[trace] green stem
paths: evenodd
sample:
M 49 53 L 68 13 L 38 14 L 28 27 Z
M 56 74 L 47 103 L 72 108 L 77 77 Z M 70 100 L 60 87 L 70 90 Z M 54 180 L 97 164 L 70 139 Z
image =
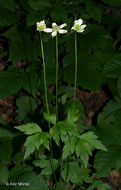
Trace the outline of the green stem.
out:
M 46 106 L 48 115 L 49 113 L 49 107 L 48 102 L 47 91 L 47 87 L 46 76 L 45 63 L 44 53 L 43 42 L 41 33 L 40 31 L 41 44 L 41 48 L 43 63 L 43 70 L 44 82 L 45 94 Z M 49 124 L 49 129 L 50 127 L 50 122 Z
M 76 95 L 77 81 L 77 33 L 75 31 L 75 76 L 74 89 L 74 101 L 76 99 Z
M 47 92 L 47 88 L 46 75 L 45 62 L 44 53 L 43 42 L 41 33 L 40 31 L 41 44 L 41 48 L 43 63 L 43 68 L 44 82 L 45 93 L 46 105 L 48 116 L 50 114 L 49 111 L 48 99 Z M 50 144 L 51 158 L 53 158 L 52 145 L 52 140 L 50 136 Z M 50 159 L 51 170 L 52 169 L 54 172 L 53 167 L 52 160 Z M 50 122 L 48 122 L 49 128 L 50 130 Z M 54 175 L 55 180 L 56 182 L 55 172 Z
M 56 35 L 56 123 L 58 120 L 58 35 Z

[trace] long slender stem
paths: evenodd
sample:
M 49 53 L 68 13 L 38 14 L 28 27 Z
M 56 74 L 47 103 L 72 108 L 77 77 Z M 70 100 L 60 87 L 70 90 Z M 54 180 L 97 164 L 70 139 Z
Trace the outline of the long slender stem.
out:
M 58 35 L 56 35 L 56 121 L 58 121 Z
M 48 98 L 47 93 L 47 89 L 46 74 L 45 62 L 44 53 L 43 42 L 41 33 L 40 31 L 41 44 L 41 48 L 43 63 L 43 69 L 44 81 L 45 95 L 46 103 L 47 113 L 50 114 L 49 111 Z M 50 144 L 51 158 L 53 157 L 52 146 L 52 140 L 50 136 Z M 50 158 L 50 163 L 52 171 L 53 169 L 54 177 L 55 181 L 56 181 L 56 177 L 54 172 L 52 160 Z M 50 130 L 50 122 L 48 122 L 49 128 Z
M 74 101 L 76 99 L 76 95 L 77 81 L 77 33 L 75 31 L 75 77 L 74 90 Z
M 48 102 L 47 89 L 46 75 L 45 62 L 44 53 L 43 42 L 41 34 L 41 33 L 40 31 L 41 44 L 41 48 L 43 63 L 43 68 L 44 82 L 45 94 L 46 106 L 48 115 L 49 113 L 49 107 Z M 49 126 L 50 128 L 50 124 L 49 122 Z

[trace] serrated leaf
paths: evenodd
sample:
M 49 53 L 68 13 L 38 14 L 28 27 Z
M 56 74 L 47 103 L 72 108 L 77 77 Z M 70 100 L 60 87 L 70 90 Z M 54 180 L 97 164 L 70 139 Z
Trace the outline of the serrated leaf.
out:
M 24 81 L 22 86 L 24 89 L 35 97 L 36 97 L 36 93 L 39 85 L 39 78 L 37 73 L 35 72 L 29 72 L 31 73 L 26 73 Z
M 5 184 L 8 179 L 9 171 L 6 165 L 2 162 L 0 162 L 0 184 Z
M 65 182 L 69 182 L 69 181 L 75 184 L 82 184 L 83 181 L 89 183 L 91 182 L 91 178 L 89 176 L 89 170 L 83 167 L 83 165 L 81 168 L 77 162 L 70 162 L 64 166 L 64 170 L 62 172 L 62 177 Z
M 56 125 L 54 126 L 50 129 L 50 133 L 54 141 L 56 142 L 57 146 L 59 146 L 59 144 L 60 136 L 58 135 L 60 135 L 59 130 Z
M 59 190 L 57 189 L 62 190 L 68 190 L 64 188 L 66 188 L 66 183 L 62 182 L 58 182 L 57 184 L 56 182 L 56 190 Z
M 121 167 L 121 161 L 120 163 L 121 158 L 121 154 L 120 147 L 119 145 L 112 145 L 109 147 L 107 152 L 101 151 L 97 153 L 95 157 L 94 166 L 97 171 L 96 175 L 100 177 L 105 177 L 110 176 L 110 174 L 111 170 L 115 168 L 118 169 Z
M 42 133 L 38 133 L 31 136 L 27 137 L 25 144 L 26 150 L 24 158 L 25 159 L 32 153 L 37 149 L 38 150 L 40 146 L 41 145 L 45 146 L 45 148 L 49 149 L 49 137 L 48 133 L 44 133 L 44 132 Z
M 23 121 L 27 116 L 31 115 L 36 108 L 37 107 L 37 103 L 35 98 L 27 96 L 23 96 L 19 97 L 16 101 L 16 104 L 18 108 L 16 111 L 17 114 L 16 119 L 18 121 Z
M 63 159 L 67 158 L 70 154 L 71 152 L 71 148 L 70 143 L 66 143 L 63 148 L 62 159 Z
M 97 135 L 106 147 L 113 144 L 121 145 L 121 140 L 120 135 L 121 137 L 121 132 L 120 123 L 119 125 L 115 124 L 118 122 L 114 120 L 116 120 L 118 116 L 117 117 L 117 113 L 116 111 L 116 116 L 112 117 L 111 114 L 109 116 L 105 117 L 104 111 L 102 114 L 99 114 L 98 119 L 97 127 L 94 129 L 96 130 L 94 130 Z M 121 109 L 120 112 L 118 111 L 119 114 L 121 114 Z
M 70 122 L 75 122 L 79 119 L 80 113 L 80 111 L 78 105 L 79 102 L 77 101 L 74 101 L 70 102 L 70 104 L 68 106 L 67 120 Z
M 63 139 L 63 138 L 66 134 L 78 136 L 79 134 L 78 126 L 74 123 L 70 121 L 70 122 L 67 120 L 62 121 L 58 122 L 57 127 L 59 128 L 61 139 Z
M 41 138 L 40 143 L 44 145 L 44 147 L 48 149 L 49 151 L 49 137 L 50 137 L 48 133 L 44 132 L 43 132 L 41 136 Z
M 16 127 L 15 128 L 22 132 L 24 132 L 24 134 L 29 135 L 31 135 L 37 133 L 41 133 L 42 131 L 40 127 L 35 123 L 29 123 Z
M 9 179 L 7 180 L 12 181 L 16 181 L 20 174 L 21 175 L 23 173 L 27 171 L 31 171 L 32 169 L 32 167 L 30 166 L 25 165 L 27 164 L 22 164 L 20 165 L 18 164 L 14 166 L 10 171 L 9 175 Z
M 87 132 L 83 134 L 79 137 L 79 138 L 76 148 L 76 153 L 79 158 L 80 155 L 80 159 L 81 158 L 83 162 L 85 167 L 87 167 L 89 156 L 90 155 L 92 155 L 92 149 L 95 148 L 97 149 L 106 151 L 107 150 L 101 142 L 102 141 L 100 141 L 96 138 L 99 138 L 92 132 Z
M 10 96 L 16 93 L 21 89 L 23 80 L 23 72 L 20 71 L 16 69 L 12 69 L 14 70 L 4 71 L 0 72 L 0 97 L 1 98 L 5 97 Z
M 3 141 L 7 140 L 11 140 L 15 137 L 20 136 L 16 133 L 14 133 L 8 129 L 4 128 L 0 128 L 0 139 L 1 141 L 5 140 Z
M 71 140 L 71 154 L 73 154 L 74 153 L 77 142 L 78 141 L 77 138 L 72 136 L 71 138 L 70 136 Z
M 108 61 L 105 65 L 103 70 L 104 76 L 111 78 L 118 78 L 120 76 L 121 70 L 121 55 L 120 54 L 116 54 L 118 55 L 115 55 L 110 59 Z
M 116 102 L 112 100 L 110 100 L 106 105 L 104 108 L 105 117 L 106 116 L 108 116 L 112 114 L 116 113 L 116 112 L 121 110 L 121 102 Z
M 91 157 L 92 153 L 92 149 L 96 148 L 97 149 L 106 151 L 107 150 L 101 142 L 102 141 L 99 141 L 97 136 L 92 132 L 87 132 L 83 134 L 79 136 L 80 135 L 75 136 L 76 139 L 77 137 L 77 141 L 74 142 L 74 146 L 73 143 L 73 133 L 72 136 L 66 136 L 65 139 L 65 144 L 63 148 L 63 152 L 62 157 L 64 159 L 68 157 L 70 155 L 75 152 L 78 158 L 79 156 L 83 162 L 85 167 L 87 167 L 89 156 L 90 155 Z
M 22 155 L 23 155 L 21 147 L 23 142 L 22 143 L 23 138 L 22 138 L 23 136 L 19 133 L 17 133 L 12 130 L 6 126 L 7 127 L 2 128 L 1 126 L 0 131 L 0 160 L 3 161 L 16 161 L 16 162 L 21 160 L 22 162 L 23 158 L 22 160 Z M 8 151 L 5 151 L 6 150 Z
M 41 168 L 43 168 L 41 172 L 41 175 L 50 175 L 57 169 L 59 165 L 57 160 L 55 159 L 52 159 L 48 160 L 36 160 L 33 162 L 35 166 L 37 166 Z
M 98 190 L 110 190 L 108 189 L 112 187 L 100 180 L 96 180 L 96 182 L 95 180 L 91 186 L 90 184 L 90 188 L 89 186 L 88 190 L 94 190 L 96 188 Z
M 54 124 L 55 126 L 56 122 L 56 114 L 53 113 L 52 115 L 51 113 L 49 114 L 44 112 L 43 114 L 44 118 L 45 119 L 52 124 Z
M 36 150 L 34 149 L 39 149 L 40 145 L 41 145 L 40 140 L 41 137 L 41 133 L 37 134 L 35 134 L 31 136 L 27 137 L 25 144 L 26 150 L 24 158 L 25 159 L 32 153 Z
M 97 6 L 94 5 L 93 2 L 94 1 L 88 0 L 86 2 L 86 11 L 88 12 L 89 16 L 93 18 L 99 22 L 100 24 L 101 20 L 103 13 L 102 9 Z
M 9 57 L 8 61 L 10 61 L 15 65 L 19 62 L 23 61 L 28 62 L 32 62 L 36 61 L 39 54 L 39 50 L 38 45 L 39 45 L 37 39 L 36 39 L 32 41 L 31 38 L 31 31 L 27 29 L 24 28 L 24 30 L 19 28 L 18 24 L 16 27 L 16 25 L 12 27 L 2 35 L 5 36 L 10 40 L 9 43 Z M 26 74 L 24 77 L 27 78 Z M 32 65 L 28 66 L 31 67 L 31 66 Z M 22 36 L 21 34 L 22 32 Z

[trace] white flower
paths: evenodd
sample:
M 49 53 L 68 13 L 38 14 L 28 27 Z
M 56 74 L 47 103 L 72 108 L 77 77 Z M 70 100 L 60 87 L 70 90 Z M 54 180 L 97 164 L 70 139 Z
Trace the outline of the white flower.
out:
M 37 27 L 37 29 L 39 32 L 43 31 L 47 33 L 51 33 L 53 30 L 49 28 L 46 28 L 46 25 L 44 20 L 40 22 L 38 22 L 36 23 Z
M 52 37 L 54 37 L 58 34 L 56 33 L 64 34 L 68 32 L 69 31 L 62 29 L 66 26 L 68 25 L 65 23 L 59 26 L 55 23 L 52 23 L 52 35 L 51 33 Z
M 78 19 L 80 20 L 75 20 L 74 22 L 74 26 L 70 29 L 77 31 L 78 33 L 82 33 L 83 32 L 85 27 L 86 27 L 86 25 L 82 25 L 83 21 L 82 19 Z

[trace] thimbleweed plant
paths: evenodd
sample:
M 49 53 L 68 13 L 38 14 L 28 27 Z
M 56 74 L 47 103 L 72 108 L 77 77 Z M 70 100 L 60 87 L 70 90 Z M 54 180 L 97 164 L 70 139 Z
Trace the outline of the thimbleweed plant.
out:
M 61 34 L 66 34 L 67 32 L 67 30 L 62 29 L 68 25 L 66 23 L 62 24 L 59 26 L 55 23 L 52 23 L 52 34 L 51 32 L 52 37 L 55 37 L 56 35 L 56 119 L 58 122 L 58 33 Z
M 90 130 L 90 125 L 86 122 L 86 118 L 83 107 L 80 101 L 76 99 L 77 77 L 77 63 L 78 59 L 77 54 L 77 33 L 83 32 L 86 25 L 82 25 L 83 21 L 81 19 L 74 21 L 74 25 L 71 29 L 75 31 L 75 70 L 74 93 L 74 102 L 71 98 L 65 101 L 64 103 L 60 101 L 63 113 L 60 121 L 58 115 L 59 115 L 58 104 L 58 68 L 59 62 L 58 39 L 58 34 L 66 34 L 67 30 L 62 29 L 67 25 L 65 23 L 59 26 L 55 23 L 52 24 L 52 28 L 46 28 L 45 21 L 37 22 L 37 30 L 39 31 L 41 40 L 41 48 L 43 64 L 43 72 L 44 80 L 45 94 L 47 113 L 44 114 L 44 121 L 49 122 L 49 129 L 43 130 L 38 124 L 32 123 L 25 124 L 17 127 L 16 128 L 28 136 L 25 143 L 25 149 L 26 149 L 24 158 L 26 159 L 34 156 L 34 152 L 37 153 L 33 162 L 34 166 L 39 168 L 40 173 L 45 179 L 48 186 L 47 188 L 53 190 L 66 190 L 68 185 L 70 186 L 70 189 L 78 189 L 83 188 L 83 183 L 87 183 L 92 184 L 94 179 L 90 174 L 89 165 L 89 158 L 92 154 L 92 150 L 96 148 L 103 151 L 107 150 L 98 138 L 96 134 Z M 55 102 L 56 108 L 56 113 L 51 113 L 49 110 L 49 106 L 47 93 L 46 74 L 43 43 L 42 36 L 42 32 L 51 33 L 52 37 L 56 37 L 56 98 Z
M 77 79 L 77 71 L 78 67 L 77 58 L 77 33 L 81 33 L 84 32 L 84 27 L 85 29 L 86 25 L 82 25 L 83 21 L 82 19 L 78 19 L 80 20 L 75 20 L 74 23 L 74 25 L 71 29 L 75 31 L 75 75 L 74 90 L 74 101 L 76 97 L 76 93 Z
M 43 63 L 43 71 L 44 81 L 45 95 L 46 104 L 47 110 L 48 115 L 49 113 L 49 107 L 48 102 L 47 91 L 46 76 L 45 60 L 44 56 L 44 52 L 43 43 L 42 36 L 41 32 L 45 32 L 48 33 L 52 32 L 52 29 L 48 28 L 46 28 L 46 25 L 44 20 L 40 22 L 37 22 L 37 29 L 40 33 L 41 48 L 42 57 Z M 49 125 L 50 127 L 50 122 Z

